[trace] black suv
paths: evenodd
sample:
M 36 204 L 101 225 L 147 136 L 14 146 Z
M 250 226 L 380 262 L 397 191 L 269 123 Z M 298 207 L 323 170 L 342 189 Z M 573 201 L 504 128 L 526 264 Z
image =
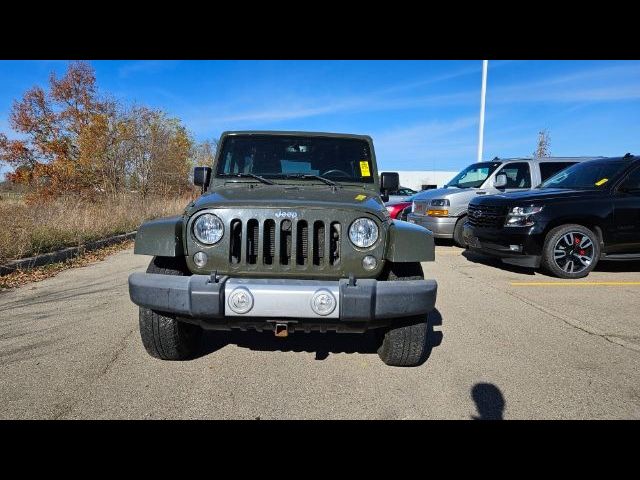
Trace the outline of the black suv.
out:
M 555 276 L 571 279 L 585 277 L 593 270 L 599 260 L 640 260 L 640 157 L 628 154 L 622 157 L 593 160 L 577 164 L 558 173 L 531 191 L 509 193 L 475 198 L 469 203 L 468 218 L 463 234 L 470 249 L 501 258 L 505 263 L 534 268 L 543 267 Z

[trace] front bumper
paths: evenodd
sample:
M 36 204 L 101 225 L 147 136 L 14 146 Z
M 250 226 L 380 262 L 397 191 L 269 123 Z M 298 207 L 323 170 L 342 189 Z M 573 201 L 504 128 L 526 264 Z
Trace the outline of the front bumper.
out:
M 542 245 L 544 238 L 538 231 L 537 227 L 510 228 L 494 229 L 474 227 L 466 223 L 463 228 L 463 237 L 470 250 L 478 252 L 499 258 L 505 263 L 522 267 L 539 268 L 541 263 Z
M 426 314 L 434 309 L 437 293 L 437 284 L 434 280 L 380 281 L 372 279 L 359 279 L 352 285 L 347 278 L 333 281 L 285 279 L 245 279 L 223 276 L 215 279 L 206 275 L 193 275 L 188 277 L 141 273 L 134 273 L 129 276 L 129 292 L 132 302 L 142 307 L 182 317 L 204 320 L 201 324 L 206 327 L 206 321 L 223 319 L 228 323 L 241 322 L 245 319 L 306 319 L 324 323 L 370 323 L 383 324 L 392 319 Z M 312 310 L 311 301 L 319 290 L 330 293 L 335 301 L 335 308 L 327 314 L 321 315 Z M 231 301 L 235 291 L 249 292 L 252 307 L 242 314 L 231 308 Z
M 424 227 L 430 230 L 436 238 L 453 238 L 455 227 L 458 217 L 433 217 L 411 213 L 407 217 L 407 221 Z

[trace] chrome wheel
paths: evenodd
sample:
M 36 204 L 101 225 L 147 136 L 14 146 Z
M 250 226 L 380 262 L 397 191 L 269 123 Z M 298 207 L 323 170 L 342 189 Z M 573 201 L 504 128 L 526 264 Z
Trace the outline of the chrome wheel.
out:
M 557 266 L 566 273 L 574 274 L 579 273 L 587 269 L 593 261 L 594 255 L 594 245 L 592 240 L 582 232 L 570 231 L 561 237 L 556 243 L 554 247 L 554 260 Z

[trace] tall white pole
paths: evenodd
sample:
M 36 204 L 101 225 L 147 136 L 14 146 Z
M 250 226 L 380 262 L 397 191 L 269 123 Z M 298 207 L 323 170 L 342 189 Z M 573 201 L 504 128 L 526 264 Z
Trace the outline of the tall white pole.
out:
M 477 157 L 478 162 L 482 161 L 483 147 L 484 126 L 485 108 L 486 86 L 487 78 L 488 60 L 483 60 L 482 75 L 481 100 L 480 116 L 479 131 L 479 137 Z

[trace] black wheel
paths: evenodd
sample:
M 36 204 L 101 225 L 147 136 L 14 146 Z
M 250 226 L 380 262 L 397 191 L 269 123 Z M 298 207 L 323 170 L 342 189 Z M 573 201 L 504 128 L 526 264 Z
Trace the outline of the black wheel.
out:
M 575 224 L 569 224 L 554 228 L 547 235 L 543 249 L 542 266 L 550 273 L 560 278 L 573 279 L 586 277 L 595 267 L 600 257 L 600 247 L 598 237 L 594 232 L 583 226 Z
M 139 307 L 139 321 L 140 333 L 143 345 L 151 356 L 165 360 L 181 360 L 192 358 L 198 349 L 203 331 L 199 326 L 179 321 L 173 316 L 145 308 Z M 183 258 L 163 257 L 154 257 L 147 269 L 147 273 L 152 273 L 168 275 L 189 275 L 189 271 Z
M 380 346 L 377 352 L 380 358 L 386 365 L 393 366 L 417 366 L 423 363 L 427 350 L 428 323 L 425 315 L 424 316 L 408 317 L 402 326 L 396 326 L 388 328 L 384 331 L 384 336 Z
M 424 362 L 428 349 L 427 344 L 428 324 L 426 315 L 405 318 L 400 321 L 396 320 L 393 326 L 379 330 L 380 345 L 377 352 L 382 361 L 386 364 L 392 366 L 417 366 Z M 420 263 L 389 263 L 385 269 L 384 279 L 401 281 L 420 280 L 425 278 Z
M 462 248 L 466 248 L 468 246 L 464 240 L 463 235 L 463 228 L 466 221 L 466 216 L 463 216 L 457 221 L 455 226 L 453 235 L 453 239 L 456 245 Z
M 398 262 L 400 263 L 387 262 L 379 280 L 420 280 L 424 279 L 424 276 L 421 264 L 417 262 Z

